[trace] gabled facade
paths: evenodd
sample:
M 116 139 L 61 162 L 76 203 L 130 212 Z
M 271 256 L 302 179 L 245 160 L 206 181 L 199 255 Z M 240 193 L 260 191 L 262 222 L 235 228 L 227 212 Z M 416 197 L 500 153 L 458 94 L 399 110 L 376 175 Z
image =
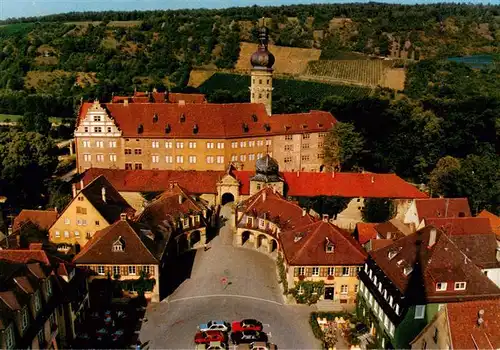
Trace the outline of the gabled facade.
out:
M 287 274 L 288 285 L 297 289 L 299 295 L 304 292 L 300 282 L 305 281 L 317 282 L 322 281 L 324 285 L 324 292 L 318 299 L 337 304 L 339 308 L 350 310 L 354 309 L 356 301 L 359 281 L 357 275 L 363 265 L 367 255 L 360 245 L 346 232 L 326 221 L 317 221 L 308 225 L 281 232 L 280 236 Z
M 358 316 L 363 317 L 370 327 L 379 347 L 408 348 L 410 342 L 433 318 L 442 305 L 454 302 L 500 297 L 500 289 L 491 281 L 482 272 L 457 246 L 446 234 L 432 226 L 427 227 L 397 241 L 391 245 L 371 252 L 366 264 L 359 274 L 360 281 L 359 298 L 357 309 Z
M 403 223 L 411 225 L 417 230 L 422 228 L 427 225 L 426 219 L 437 218 L 471 217 L 471 214 L 467 198 L 427 198 L 425 199 L 415 199 L 408 208 L 403 217 Z
M 500 299 L 487 299 L 489 300 L 470 301 L 447 304 L 438 312 L 434 318 L 411 343 L 411 349 L 500 349 Z
M 79 254 L 74 257 L 73 262 L 76 266 L 92 271 L 91 282 L 95 279 L 109 278 L 129 282 L 120 284 L 125 291 L 136 293 L 141 278 L 147 281 L 147 286 L 145 290 L 145 296 L 153 301 L 159 301 L 160 295 L 159 290 L 160 264 L 166 245 L 164 237 L 157 236 L 145 227 L 128 221 L 125 215 L 120 220 L 109 226 L 97 232 Z
M 128 217 L 132 218 L 135 211 L 113 187 L 104 176 L 99 176 L 82 189 L 79 193 L 74 192 L 74 197 L 51 227 L 49 230 L 49 241 L 60 246 L 75 246 L 84 247 L 97 231 L 107 227 L 117 221 L 122 213 L 126 213 Z

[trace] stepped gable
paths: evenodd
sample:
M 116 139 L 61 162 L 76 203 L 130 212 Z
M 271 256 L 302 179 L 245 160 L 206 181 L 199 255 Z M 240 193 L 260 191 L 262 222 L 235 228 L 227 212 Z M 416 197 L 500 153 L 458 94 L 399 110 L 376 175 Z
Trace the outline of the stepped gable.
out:
M 369 253 L 378 266 L 403 295 L 407 296 L 408 301 L 416 304 L 424 302 L 434 303 L 494 297 L 500 297 L 500 289 L 490 280 L 481 271 L 457 246 L 446 234 L 432 226 L 428 226 L 413 234 L 405 237 L 388 246 Z M 437 282 L 448 282 L 448 291 L 436 291 Z M 455 282 L 466 282 L 466 290 L 453 290 Z M 435 235 L 435 243 L 430 245 L 432 235 Z M 389 252 L 398 253 L 390 258 Z
M 455 349 L 500 349 L 500 299 L 489 299 L 489 300 L 471 301 L 456 303 L 450 303 L 446 305 L 452 347 Z M 478 326 L 479 310 L 484 312 L 482 316 L 483 322 Z
M 201 215 L 206 208 L 203 203 L 194 201 L 188 191 L 182 188 L 177 184 L 173 184 L 170 189 L 162 193 L 161 195 L 145 208 L 136 221 L 151 223 L 149 224 L 157 225 L 162 224 L 164 220 L 168 219 L 172 222 L 174 222 L 181 216 L 187 216 L 194 213 L 197 213 Z
M 117 169 L 89 168 L 81 176 L 81 180 L 83 180 L 84 184 L 88 184 L 96 178 L 102 175 L 112 184 L 115 189 L 121 192 L 161 192 L 169 189 L 172 183 L 177 183 L 191 193 L 198 194 L 217 194 L 217 182 L 227 173 L 224 171 L 164 170 L 131 170 Z
M 377 232 L 375 229 L 376 223 L 358 223 L 357 222 L 356 227 L 358 234 L 358 239 L 359 243 L 363 245 L 364 244 L 371 240 L 376 240 L 377 236 Z
M 426 225 L 432 225 L 446 232 L 447 234 L 452 235 L 485 234 L 489 234 L 493 233 L 491 229 L 490 223 L 487 218 L 471 217 L 454 217 L 450 218 L 430 218 L 426 219 Z
M 438 218 L 443 217 L 447 218 L 454 217 L 470 217 L 471 214 L 467 198 L 428 198 L 426 199 L 418 199 L 415 203 L 418 215 L 420 220 L 428 218 Z
M 261 190 L 246 200 L 240 203 L 237 209 L 247 215 L 261 217 L 266 216 L 266 218 L 279 226 L 281 230 L 292 229 L 310 224 L 315 221 L 314 218 L 307 213 L 304 213 L 301 207 L 293 203 L 288 201 L 277 192 L 275 192 L 271 187 L 266 187 Z M 242 217 L 239 222 L 242 222 L 243 216 Z
M 108 223 L 112 223 L 119 219 L 121 214 L 125 213 L 132 217 L 135 211 L 125 200 L 104 176 L 101 175 L 92 181 L 81 190 L 80 194 L 83 194 Z M 105 198 L 105 202 L 103 198 L 103 194 Z
M 365 198 L 391 198 L 402 199 L 427 198 L 426 194 L 420 191 L 415 187 L 394 174 L 354 173 L 330 173 L 308 172 L 281 172 L 280 175 L 284 180 L 286 184 L 286 192 L 287 196 L 303 196 L 307 197 L 320 196 L 334 196 L 352 198 L 360 197 Z M 255 174 L 255 172 L 249 171 L 235 171 L 231 172 L 241 183 L 240 193 L 244 195 L 248 195 L 250 191 L 250 180 Z
M 286 259 L 290 265 L 296 265 L 307 266 L 330 265 L 360 265 L 364 264 L 367 254 L 359 244 L 346 232 L 330 223 L 322 221 L 318 221 L 313 223 L 290 230 L 282 231 L 279 236 Z M 333 251 L 328 253 L 326 249 L 327 245 L 333 245 Z
M 54 210 L 33 210 L 23 209 L 14 219 L 12 228 L 14 232 L 20 229 L 20 227 L 27 223 L 29 221 L 36 225 L 43 230 L 48 230 L 56 220 L 58 216 L 58 212 Z
M 500 241 L 500 217 L 486 210 L 482 210 L 477 216 L 477 217 L 486 218 L 489 220 L 490 226 L 492 230 L 497 236 Z
M 216 104 L 208 103 L 189 103 L 185 104 L 165 103 L 107 103 L 102 105 L 122 132 L 122 137 L 135 137 L 172 138 L 176 137 L 191 138 L 218 138 L 270 136 L 272 135 L 297 134 L 316 132 L 327 132 L 334 124 L 336 120 L 329 112 L 313 111 L 306 113 L 293 114 L 286 117 L 268 116 L 264 104 L 250 103 Z M 80 107 L 79 121 L 83 120 L 93 103 L 86 102 Z M 158 116 L 157 121 L 153 120 L 154 115 Z M 143 126 L 139 133 L 139 125 Z M 290 123 L 290 129 L 285 128 Z M 167 134 L 166 127 L 170 126 Z
M 113 224 L 97 232 L 72 261 L 76 264 L 158 264 L 158 260 L 142 241 L 138 233 L 127 220 L 119 220 Z M 113 244 L 120 240 L 123 245 L 123 251 L 113 251 Z

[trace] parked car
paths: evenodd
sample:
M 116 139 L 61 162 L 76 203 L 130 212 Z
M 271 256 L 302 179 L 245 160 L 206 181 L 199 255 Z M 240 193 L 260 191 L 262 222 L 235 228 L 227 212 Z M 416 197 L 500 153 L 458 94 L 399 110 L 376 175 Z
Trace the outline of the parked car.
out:
M 238 345 L 237 350 L 276 350 L 278 349 L 276 345 L 274 344 L 263 342 L 253 342 L 255 343 L 247 344 L 242 344 Z
M 195 349 L 196 350 L 206 350 L 207 348 L 207 344 L 196 344 Z
M 237 345 L 241 343 L 265 342 L 269 341 L 267 336 L 264 332 L 258 331 L 252 331 L 248 331 L 236 332 L 232 332 L 231 335 L 231 341 L 235 344 Z
M 217 342 L 215 341 L 223 342 L 227 341 L 227 338 L 226 334 L 221 331 L 217 331 L 213 330 L 215 331 L 206 331 L 204 332 L 200 331 L 195 334 L 194 342 L 197 344 L 208 344 L 211 342 Z
M 225 343 L 219 342 L 211 342 L 209 346 L 205 349 L 210 350 L 223 350 L 227 349 Z
M 198 327 L 199 331 L 203 331 L 202 332 L 211 330 L 215 330 L 224 332 L 228 332 L 230 328 L 230 326 L 227 322 L 221 321 L 217 321 L 211 320 L 204 324 L 200 324 Z
M 245 319 L 241 321 L 236 321 L 232 323 L 231 328 L 232 332 L 237 332 L 249 330 L 258 331 L 262 331 L 263 327 L 262 323 L 254 319 Z

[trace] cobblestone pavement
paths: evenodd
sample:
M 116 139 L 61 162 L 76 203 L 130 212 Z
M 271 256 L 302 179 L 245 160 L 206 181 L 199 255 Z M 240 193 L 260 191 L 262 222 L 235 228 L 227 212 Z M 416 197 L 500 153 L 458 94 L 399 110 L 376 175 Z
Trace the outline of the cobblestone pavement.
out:
M 263 322 L 265 331 L 270 335 L 270 342 L 277 344 L 280 349 L 320 349 L 319 343 L 312 334 L 308 321 L 312 307 L 284 305 L 282 292 L 277 282 L 276 267 L 275 261 L 263 254 L 249 249 L 232 247 L 233 223 L 229 219 L 214 239 L 209 244 L 209 250 L 201 249 L 197 251 L 190 279 L 186 280 L 163 302 L 150 305 L 146 313 L 146 319 L 139 334 L 142 343 L 148 342 L 150 349 L 164 348 L 185 349 L 194 348 L 193 340 L 197 325 L 212 319 L 220 319 L 230 322 L 244 318 L 256 318 Z M 227 204 L 222 210 L 222 216 L 229 217 L 232 210 Z

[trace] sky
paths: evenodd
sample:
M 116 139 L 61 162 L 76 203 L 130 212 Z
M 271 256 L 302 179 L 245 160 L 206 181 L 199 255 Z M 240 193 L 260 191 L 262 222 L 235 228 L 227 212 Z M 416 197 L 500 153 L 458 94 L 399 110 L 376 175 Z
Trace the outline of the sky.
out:
M 217 0 L 0 0 L 0 20 L 15 17 L 27 17 L 75 11 L 90 11 L 123 10 L 127 11 L 134 10 L 170 9 L 193 8 L 221 8 L 239 6 L 250 6 L 254 4 L 264 6 L 272 6 L 303 3 L 301 4 L 318 3 L 323 3 L 368 2 L 368 0 L 337 0 L 335 1 L 327 0 Z M 464 2 L 478 4 L 483 3 L 487 3 L 500 5 L 500 0 L 470 0 L 466 1 L 454 0 L 456 1 L 444 0 L 437 1 L 431 0 L 377 0 L 378 2 L 397 3 L 405 4 L 445 2 Z

